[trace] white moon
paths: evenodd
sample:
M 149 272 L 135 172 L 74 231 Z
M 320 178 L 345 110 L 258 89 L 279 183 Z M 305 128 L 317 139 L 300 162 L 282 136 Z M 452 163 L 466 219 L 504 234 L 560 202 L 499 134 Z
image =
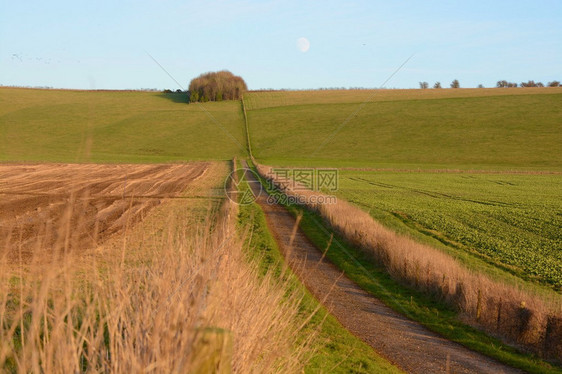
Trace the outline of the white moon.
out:
M 297 39 L 297 47 L 300 51 L 304 53 L 308 51 L 310 48 L 310 43 L 308 39 L 304 37 L 302 37 Z

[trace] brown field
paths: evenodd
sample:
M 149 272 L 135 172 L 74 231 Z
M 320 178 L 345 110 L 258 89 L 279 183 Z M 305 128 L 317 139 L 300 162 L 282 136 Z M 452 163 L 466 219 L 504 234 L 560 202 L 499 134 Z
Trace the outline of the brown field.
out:
M 164 199 L 181 197 L 188 186 L 207 171 L 209 164 L 202 162 L 188 164 L 146 165 L 55 164 L 15 165 L 0 165 L 0 236 L 4 248 L 11 248 L 6 254 L 9 261 L 24 261 L 30 257 L 34 250 L 46 251 L 50 248 L 75 249 L 81 250 L 98 245 L 112 235 L 140 220 L 153 208 L 161 204 Z M 6 244 L 18 242 L 18 247 Z
M 300 314 L 300 292 L 289 291 L 288 281 L 280 281 L 271 271 L 264 275 L 257 264 L 248 262 L 244 239 L 236 235 L 237 206 L 214 193 L 218 190 L 222 191 L 229 164 L 217 162 L 170 165 L 28 165 L 0 166 L 3 223 L 8 222 L 6 206 L 19 221 L 29 221 L 29 238 L 35 232 L 43 236 L 34 240 L 32 259 L 23 265 L 6 263 L 0 254 L 0 373 L 62 373 L 71 372 L 122 373 L 141 372 L 176 373 L 191 372 L 292 373 L 302 372 L 310 354 L 309 343 L 314 333 L 301 340 L 300 327 L 305 317 Z M 82 241 L 56 240 L 49 248 L 59 256 L 50 256 L 50 261 L 41 261 L 41 254 L 50 246 L 44 240 L 44 232 L 51 230 L 58 236 L 65 232 L 78 233 L 76 239 L 86 236 Z M 83 229 L 96 223 L 108 227 L 97 240 L 107 239 L 94 249 L 78 245 L 93 243 Z M 18 238 L 13 237 L 2 248 L 19 247 Z M 58 246 L 71 241 L 74 251 L 62 251 Z M 122 222 L 132 221 L 135 216 L 139 222 L 130 226 Z M 43 229 L 40 220 L 53 222 Z M 75 214 L 66 214 L 66 203 Z M 106 231 L 119 232 L 108 237 Z M 42 208 L 37 213 L 34 204 Z

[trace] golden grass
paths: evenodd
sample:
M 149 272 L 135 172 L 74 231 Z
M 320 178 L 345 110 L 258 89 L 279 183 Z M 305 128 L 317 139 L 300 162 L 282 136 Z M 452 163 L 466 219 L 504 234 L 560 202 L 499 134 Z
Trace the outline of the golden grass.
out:
M 160 206 L 147 218 L 101 246 L 77 255 L 65 252 L 60 246 L 48 252 L 58 254 L 47 259 L 39 258 L 47 251 L 41 251 L 24 266 L 8 264 L 5 257 L 0 262 L 0 371 L 21 373 L 36 372 L 52 373 L 85 371 L 121 373 L 142 372 L 253 372 L 280 373 L 301 371 L 307 356 L 307 342 L 298 341 L 298 312 L 299 296 L 287 293 L 286 286 L 270 274 L 261 276 L 256 264 L 248 263 L 242 248 L 243 241 L 235 230 L 236 206 L 228 202 L 218 205 L 202 199 L 180 199 Z M 69 238 L 73 221 L 56 228 L 60 234 Z M 17 240 L 11 239 L 4 246 L 18 246 Z
M 492 334 L 501 336 L 506 342 L 519 345 L 537 353 L 546 358 L 562 360 L 562 305 L 561 298 L 546 299 L 532 293 L 492 279 L 486 275 L 477 273 L 469 270 L 455 259 L 444 252 L 395 233 L 377 222 L 367 213 L 349 203 L 338 199 L 335 204 L 309 204 L 308 207 L 316 211 L 338 232 L 350 242 L 372 256 L 373 260 L 383 265 L 394 278 L 415 288 L 440 298 L 459 309 L 464 320 Z M 256 164 L 259 174 L 272 180 L 289 195 L 305 197 L 304 201 L 312 201 L 306 197 L 320 194 L 320 192 L 302 189 L 294 190 L 275 178 L 269 167 Z
M 334 104 L 372 102 L 382 101 L 417 100 L 494 96 L 538 94 L 557 94 L 562 93 L 562 87 L 531 87 L 527 88 L 472 88 L 450 89 L 378 89 L 352 90 L 276 91 L 262 91 L 244 93 L 244 100 L 248 111 L 281 106 L 316 104 Z

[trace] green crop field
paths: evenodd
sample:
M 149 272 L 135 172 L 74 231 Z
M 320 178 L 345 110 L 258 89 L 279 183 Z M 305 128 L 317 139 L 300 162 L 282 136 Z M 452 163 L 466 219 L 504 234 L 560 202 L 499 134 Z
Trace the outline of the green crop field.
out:
M 202 104 L 186 104 L 179 95 L 150 92 L 46 90 L 4 88 L 0 89 L 0 161 L 112 162 L 163 162 L 179 160 L 218 159 L 228 159 L 244 153 L 245 141 L 243 117 L 239 102 L 234 101 Z
M 338 195 L 361 207 L 381 222 L 394 229 L 435 245 L 444 244 L 454 255 L 469 253 L 522 278 L 549 285 L 558 289 L 562 289 L 562 205 L 561 201 L 562 175 L 531 174 L 419 173 L 341 171 Z
M 361 207 L 388 227 L 450 252 L 475 267 L 488 263 L 490 269 L 503 269 L 519 278 L 557 289 L 562 288 L 562 173 L 562 127 L 562 88 L 534 88 L 527 89 L 395 90 L 379 90 L 258 92 L 245 95 L 253 153 L 261 163 L 279 166 L 307 166 L 350 167 L 340 171 L 339 196 Z M 432 169 L 450 169 L 446 174 Z M 488 172 L 465 172 L 476 169 Z M 465 171 L 452 174 L 451 169 Z
M 562 170 L 562 164 L 558 155 L 562 154 L 562 88 L 544 88 L 540 89 L 427 90 L 329 91 L 273 92 L 251 93 L 246 98 L 250 134 L 254 155 L 264 163 L 283 165 L 360 166 L 375 167 L 430 168 Z

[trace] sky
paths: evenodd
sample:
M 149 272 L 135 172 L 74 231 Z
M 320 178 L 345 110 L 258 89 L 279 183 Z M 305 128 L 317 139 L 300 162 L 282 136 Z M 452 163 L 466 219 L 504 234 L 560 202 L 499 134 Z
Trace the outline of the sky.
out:
M 204 72 L 227 69 L 244 78 L 250 89 L 296 89 L 338 87 L 358 87 L 379 88 L 395 72 L 384 88 L 418 88 L 421 81 L 427 81 L 431 87 L 438 80 L 446 88 L 453 79 L 458 79 L 462 87 L 493 87 L 498 80 L 518 82 L 532 80 L 546 82 L 562 79 L 562 1 L 505 1 L 501 0 L 447 1 L 245 1 L 207 0 L 193 1 L 159 0 L 68 1 L 0 0 L 0 84 L 5 85 L 84 89 L 186 89 L 191 79 Z

